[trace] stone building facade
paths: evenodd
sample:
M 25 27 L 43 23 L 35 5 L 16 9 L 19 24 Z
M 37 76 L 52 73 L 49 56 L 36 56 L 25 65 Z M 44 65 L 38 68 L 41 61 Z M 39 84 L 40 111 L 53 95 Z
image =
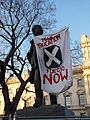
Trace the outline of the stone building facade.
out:
M 73 86 L 68 90 L 58 96 L 57 101 L 61 104 L 65 106 L 69 109 L 73 111 L 74 112 L 76 116 L 90 116 L 90 38 L 88 37 L 84 34 L 82 35 L 81 36 L 81 40 L 82 56 L 82 65 L 73 66 L 72 68 L 73 82 Z
M 57 103 L 62 105 L 66 107 L 75 113 L 76 116 L 89 116 L 90 114 L 90 38 L 83 34 L 81 37 L 81 45 L 83 57 L 83 63 L 81 65 L 77 65 L 72 67 L 73 82 L 73 86 L 68 90 L 64 92 L 57 96 Z M 34 102 L 35 98 L 34 87 L 35 86 L 29 83 L 28 83 L 22 95 L 17 109 L 23 109 L 25 107 L 32 106 Z M 11 101 L 14 96 L 20 85 L 20 84 L 17 78 L 15 77 L 13 77 L 7 82 L 9 90 L 10 96 Z M 0 114 L 4 114 L 4 101 L 2 93 L 2 89 L 0 87 L 0 108 L 3 108 L 1 109 L 0 110 Z M 44 92 L 45 105 L 49 105 L 50 103 L 50 101 L 49 94 Z M 24 77 L 28 76 L 27 72 L 24 76 Z
M 90 116 L 90 38 L 89 38 L 84 34 L 82 35 L 81 36 L 81 40 L 82 56 L 82 65 L 73 66 L 72 69 L 73 81 L 73 85 L 70 89 L 59 95 L 57 99 L 59 103 L 65 106 L 69 109 L 73 111 L 74 112 L 76 116 Z

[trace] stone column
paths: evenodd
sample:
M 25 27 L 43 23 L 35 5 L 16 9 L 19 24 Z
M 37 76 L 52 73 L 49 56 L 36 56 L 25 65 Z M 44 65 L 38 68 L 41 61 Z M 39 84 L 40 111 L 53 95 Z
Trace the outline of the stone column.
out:
M 81 41 L 82 55 L 83 65 L 82 63 L 83 73 L 84 81 L 85 85 L 86 97 L 86 105 L 88 113 L 89 116 L 90 114 L 90 38 L 89 38 L 84 34 L 82 35 L 81 36 Z

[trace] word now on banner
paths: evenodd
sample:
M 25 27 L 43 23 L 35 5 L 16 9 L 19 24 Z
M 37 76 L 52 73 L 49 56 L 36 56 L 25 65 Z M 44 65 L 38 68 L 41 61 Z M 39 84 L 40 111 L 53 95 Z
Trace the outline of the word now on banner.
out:
M 41 89 L 49 93 L 57 94 L 61 94 L 59 93 L 63 92 L 68 89 L 72 86 L 72 66 L 71 61 L 70 46 L 69 29 L 70 28 L 66 27 L 62 29 L 55 33 L 50 34 L 46 35 L 42 35 L 36 36 L 33 38 L 36 48 L 37 55 L 39 67 L 41 79 Z

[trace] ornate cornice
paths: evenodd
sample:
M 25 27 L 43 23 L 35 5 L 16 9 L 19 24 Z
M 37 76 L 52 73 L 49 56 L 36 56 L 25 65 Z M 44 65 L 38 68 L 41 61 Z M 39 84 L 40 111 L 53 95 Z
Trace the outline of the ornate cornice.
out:
M 90 71 L 90 66 L 87 66 L 83 65 L 82 68 L 84 70 L 89 69 Z
M 78 95 L 83 94 L 85 94 L 85 90 L 83 88 L 79 88 L 77 91 L 77 93 Z
M 69 91 L 66 91 L 62 94 L 65 96 L 66 96 L 73 94 Z
M 77 66 L 73 66 L 72 71 L 72 73 L 73 75 L 78 74 L 82 74 L 83 73 L 82 66 L 82 65 L 75 65 Z

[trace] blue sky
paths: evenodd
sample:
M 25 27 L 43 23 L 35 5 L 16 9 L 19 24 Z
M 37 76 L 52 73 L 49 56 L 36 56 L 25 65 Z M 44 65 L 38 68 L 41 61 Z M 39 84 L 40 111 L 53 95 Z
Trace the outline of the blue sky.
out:
M 57 29 L 63 28 L 65 26 L 69 27 L 71 41 L 73 41 L 77 40 L 79 43 L 81 34 L 86 34 L 89 38 L 90 36 L 90 0 L 55 0 L 56 8 L 56 13 L 57 25 L 56 23 Z

